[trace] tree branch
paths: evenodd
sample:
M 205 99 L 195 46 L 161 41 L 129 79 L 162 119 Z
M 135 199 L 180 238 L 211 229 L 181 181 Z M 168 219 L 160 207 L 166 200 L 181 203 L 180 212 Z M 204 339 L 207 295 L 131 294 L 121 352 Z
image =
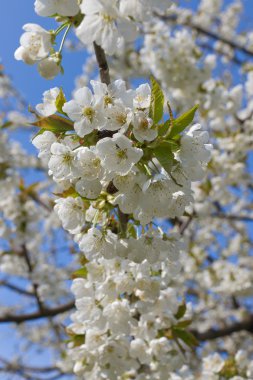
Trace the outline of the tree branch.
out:
M 34 297 L 34 293 L 27 291 L 26 290 L 19 287 L 8 282 L 4 281 L 0 281 L 0 286 L 3 286 L 22 295 L 28 296 L 30 297 Z
M 109 68 L 104 50 L 98 45 L 94 41 L 94 48 L 97 61 L 99 67 L 101 82 L 106 84 L 109 85 L 110 83 L 110 77 Z
M 33 267 L 32 263 L 30 259 L 29 253 L 25 245 L 23 243 L 22 247 L 22 251 L 25 261 L 27 265 L 29 274 L 32 275 L 33 271 Z M 38 284 L 37 284 L 33 281 L 32 280 L 32 284 L 35 297 L 37 301 L 38 306 L 40 311 L 43 312 L 44 308 L 44 306 L 40 299 L 40 297 L 38 291 Z
M 237 322 L 233 324 L 220 329 L 211 329 L 204 332 L 198 332 L 197 330 L 193 330 L 191 331 L 194 335 L 200 342 L 208 340 L 212 340 L 228 336 L 236 332 L 246 331 L 247 332 L 253 333 L 253 314 L 246 319 L 246 320 L 239 322 Z
M 17 324 L 33 320 L 57 316 L 58 315 L 71 310 L 75 307 L 75 303 L 72 301 L 67 304 L 50 309 L 44 307 L 43 311 L 39 311 L 32 313 L 17 315 L 8 314 L 4 316 L 0 317 L 0 323 L 17 323 Z

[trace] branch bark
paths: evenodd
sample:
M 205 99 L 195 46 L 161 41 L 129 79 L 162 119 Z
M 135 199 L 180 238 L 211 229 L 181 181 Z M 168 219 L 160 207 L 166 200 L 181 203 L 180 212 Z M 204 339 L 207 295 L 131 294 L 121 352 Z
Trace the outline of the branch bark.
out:
M 94 48 L 97 61 L 99 67 L 101 82 L 106 84 L 107 85 L 111 84 L 110 83 L 110 77 L 109 68 L 104 50 L 98 45 L 94 41 Z
M 50 309 L 44 307 L 43 311 L 37 311 L 37 312 L 18 315 L 8 314 L 4 316 L 0 317 L 0 323 L 17 323 L 17 324 L 29 321 L 34 320 L 51 317 L 54 317 L 60 314 L 71 310 L 74 308 L 75 304 L 72 300 L 71 302 L 67 303 L 67 304 Z
M 234 333 L 243 331 L 253 333 L 253 315 L 250 315 L 248 318 L 243 321 L 235 323 L 220 329 L 211 329 L 204 332 L 198 332 L 197 330 L 193 330 L 191 331 L 197 339 L 201 342 L 211 340 L 228 336 Z

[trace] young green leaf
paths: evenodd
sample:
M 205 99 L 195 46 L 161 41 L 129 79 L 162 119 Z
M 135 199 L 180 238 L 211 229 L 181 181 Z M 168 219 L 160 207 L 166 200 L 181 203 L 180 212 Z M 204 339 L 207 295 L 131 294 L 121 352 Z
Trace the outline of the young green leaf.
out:
M 59 113 L 63 113 L 65 114 L 62 109 L 62 108 L 66 101 L 65 95 L 64 94 L 62 88 L 60 88 L 60 91 L 56 99 L 55 105 L 56 105 L 57 110 Z
M 31 125 L 36 126 L 42 128 L 45 132 L 45 130 L 50 131 L 54 133 L 63 133 L 69 131 L 74 131 L 73 122 L 67 119 L 57 115 L 53 115 L 48 117 L 42 118 L 31 124 Z
M 169 129 L 171 124 L 170 120 L 167 120 L 166 122 L 160 125 L 158 125 L 158 135 L 161 136 L 165 136 L 167 133 Z
M 175 316 L 176 319 L 182 319 L 180 318 L 184 317 L 185 314 L 187 310 L 186 304 L 184 303 L 180 305 Z
M 62 198 L 72 197 L 75 198 L 79 196 L 79 195 L 76 191 L 74 187 L 71 187 L 67 189 L 60 193 L 52 193 L 55 195 Z
M 87 278 L 88 271 L 86 267 L 82 267 L 84 268 L 81 268 L 77 270 L 73 273 L 72 274 L 72 279 L 79 278 Z
M 163 168 L 164 168 L 169 174 L 171 170 L 173 165 L 174 160 L 174 156 L 171 150 L 171 144 L 168 142 L 163 142 L 162 144 L 155 148 L 153 150 L 154 155 L 157 159 Z
M 151 99 L 150 113 L 149 114 L 150 116 L 153 120 L 154 124 L 156 124 L 162 119 L 163 115 L 164 99 L 164 95 L 162 90 L 160 86 L 153 76 L 151 76 L 151 82 L 152 86 Z
M 196 347 L 199 345 L 198 341 L 192 333 L 188 331 L 174 327 L 173 328 L 173 335 L 180 339 L 187 345 L 190 347 Z
M 196 112 L 198 108 L 198 104 L 191 109 L 176 119 L 175 119 L 173 124 L 174 124 L 169 133 L 168 137 L 171 138 L 175 137 L 187 128 L 192 122 L 194 118 Z

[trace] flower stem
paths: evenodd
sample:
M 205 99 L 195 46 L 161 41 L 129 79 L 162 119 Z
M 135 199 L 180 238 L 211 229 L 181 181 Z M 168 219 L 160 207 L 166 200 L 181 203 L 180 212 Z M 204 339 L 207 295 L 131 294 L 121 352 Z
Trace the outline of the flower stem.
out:
M 63 48 L 64 44 L 64 43 L 66 39 L 68 32 L 69 34 L 70 27 L 71 29 L 72 24 L 68 24 L 67 28 L 63 36 L 59 50 L 59 52 L 60 54 Z

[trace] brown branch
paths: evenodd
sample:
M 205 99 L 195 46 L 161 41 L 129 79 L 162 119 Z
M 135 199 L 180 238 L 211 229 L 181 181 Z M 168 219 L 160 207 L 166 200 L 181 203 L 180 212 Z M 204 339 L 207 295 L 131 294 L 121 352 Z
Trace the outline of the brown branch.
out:
M 27 265 L 29 274 L 32 275 L 33 271 L 33 267 L 32 263 L 30 259 L 29 253 L 25 245 L 23 243 L 22 248 L 22 250 L 23 256 Z M 35 297 L 37 301 L 38 306 L 40 311 L 43 312 L 44 308 L 44 306 L 40 298 L 38 291 L 38 284 L 32 281 L 32 284 Z
M 179 231 L 180 235 L 184 235 L 185 232 L 191 223 L 193 219 L 193 215 L 191 215 L 186 222 L 182 223 L 179 228 Z
M 22 295 L 28 296 L 30 297 L 34 297 L 34 293 L 27 291 L 26 290 L 19 287 L 15 285 L 5 281 L 0 281 L 0 286 L 3 286 Z
M 67 304 L 50 309 L 44 307 L 43 311 L 37 311 L 33 313 L 22 314 L 20 315 L 7 314 L 1 317 L 0 318 L 0 323 L 17 323 L 17 324 L 29 321 L 34 320 L 51 317 L 53 317 L 71 310 L 72 310 L 76 304 L 72 301 Z
M 34 372 L 45 373 L 58 371 L 59 373 L 59 368 L 55 367 L 35 367 L 27 366 L 17 362 L 13 362 L 13 363 L 9 361 L 4 358 L 0 357 L 0 362 L 7 366 L 7 367 L 14 368 L 21 368 L 29 372 Z
M 209 216 L 202 216 L 206 218 L 207 217 L 222 219 L 225 219 L 235 221 L 253 222 L 253 217 L 246 215 L 238 215 L 232 214 L 218 213 L 214 213 L 216 214 L 212 214 Z
M 110 77 L 109 68 L 104 50 L 98 45 L 94 41 L 94 48 L 97 61 L 99 67 L 101 82 L 106 84 L 109 85 L 110 83 Z
M 52 212 L 53 208 L 54 207 L 50 207 L 50 205 L 47 205 L 44 201 L 43 202 L 37 194 L 33 193 L 30 193 L 28 194 L 30 198 L 34 200 L 35 202 L 46 210 L 50 212 Z
M 253 333 L 253 315 L 252 315 L 243 321 L 235 323 L 220 329 L 211 329 L 204 332 L 198 332 L 197 330 L 193 330 L 191 331 L 194 335 L 200 342 L 208 340 L 213 340 L 219 338 L 225 337 L 237 332 L 245 331 L 248 332 Z
M 55 380 L 60 378 L 63 374 L 59 368 L 55 367 L 34 367 L 23 365 L 22 363 L 18 362 L 11 362 L 7 360 L 4 358 L 0 357 L 0 361 L 4 366 L 0 368 L 0 372 L 17 374 L 23 378 L 27 380 Z M 39 377 L 43 375 L 47 378 L 43 377 Z

